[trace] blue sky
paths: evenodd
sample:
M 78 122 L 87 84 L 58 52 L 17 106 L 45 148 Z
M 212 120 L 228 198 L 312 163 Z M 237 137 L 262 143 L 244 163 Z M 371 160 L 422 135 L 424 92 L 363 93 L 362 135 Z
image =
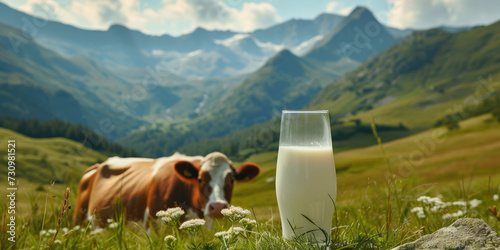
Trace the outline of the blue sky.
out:
M 393 27 L 425 29 L 442 25 L 455 26 L 468 26 L 489 24 L 500 19 L 500 0 L 353 0 L 266 0 L 152 0 L 148 1 L 142 0 L 0 0 L 13 8 L 48 19 L 55 20 L 82 28 L 105 30 L 111 25 L 117 23 L 150 34 L 165 34 L 178 35 L 188 33 L 198 27 L 209 29 L 229 30 L 247 32 L 266 27 L 294 18 L 311 19 L 322 13 L 328 12 L 347 16 L 353 8 L 360 5 L 368 7 L 372 11 L 379 21 Z

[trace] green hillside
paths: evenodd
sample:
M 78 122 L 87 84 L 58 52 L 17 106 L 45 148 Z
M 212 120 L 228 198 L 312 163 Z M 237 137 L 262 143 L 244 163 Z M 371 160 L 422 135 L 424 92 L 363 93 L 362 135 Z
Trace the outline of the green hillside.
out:
M 2 148 L 7 149 L 7 140 L 15 140 L 16 144 L 16 178 L 18 181 L 18 185 L 24 184 L 33 185 L 47 185 L 53 181 L 57 183 L 78 183 L 84 170 L 95 163 L 104 161 L 107 157 L 102 154 L 87 148 L 77 142 L 62 138 L 36 139 L 25 136 L 4 128 L 0 128 L 0 139 Z M 6 184 L 7 174 L 7 167 L 0 168 L 0 181 Z M 5 153 L 0 158 L 0 163 L 3 167 L 7 165 L 7 154 Z
M 449 33 L 436 29 L 426 31 L 414 32 L 402 42 L 364 64 L 326 87 L 305 107 L 309 109 L 329 109 L 336 119 L 348 116 L 366 121 L 370 121 L 370 116 L 375 117 L 375 121 L 387 124 L 397 124 L 401 122 L 412 128 L 427 128 L 448 114 L 476 105 L 483 100 L 497 93 L 500 86 L 500 21 L 489 26 L 479 27 L 460 33 Z
M 136 152 L 128 149 L 117 143 L 107 141 L 103 136 L 90 129 L 78 124 L 73 124 L 57 120 L 50 120 L 45 122 L 41 122 L 37 120 L 18 119 L 10 117 L 0 117 L 0 127 L 11 130 L 29 137 L 36 138 L 49 138 L 60 137 L 81 143 L 86 147 L 105 154 L 125 157 L 129 156 L 141 156 Z

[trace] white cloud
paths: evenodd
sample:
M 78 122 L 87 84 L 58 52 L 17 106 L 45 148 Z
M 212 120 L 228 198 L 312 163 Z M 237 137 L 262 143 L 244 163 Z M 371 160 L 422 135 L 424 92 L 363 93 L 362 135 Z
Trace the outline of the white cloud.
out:
M 330 13 L 334 13 L 339 6 L 340 4 L 341 3 L 334 1 L 328 3 L 326 8 L 326 12 Z
M 58 1 L 52 0 L 29 0 L 19 8 L 25 12 L 47 19 L 60 21 L 64 23 L 83 28 L 94 29 L 106 29 L 112 24 L 119 23 L 134 28 L 139 28 L 147 22 L 146 18 L 140 12 L 138 0 L 109 0 L 105 1 L 91 0 Z
M 355 6 L 350 6 L 352 7 L 345 7 L 339 10 L 338 12 L 339 14 L 347 16 L 348 15 L 354 10 Z
M 278 15 L 274 6 L 268 3 L 255 3 L 245 2 L 240 9 L 227 5 L 224 0 L 162 0 L 160 8 L 148 8 L 141 10 L 139 0 L 65 0 L 61 1 L 51 0 L 28 0 L 25 4 L 19 7 L 22 11 L 83 28 L 92 29 L 106 29 L 112 24 L 119 23 L 133 29 L 138 29 L 147 33 L 159 34 L 164 33 L 186 33 L 197 27 L 201 27 L 212 30 L 216 29 L 240 31 L 244 32 L 266 27 L 280 22 L 282 18 Z
M 393 8 L 389 11 L 389 26 L 400 28 L 416 28 L 425 29 L 442 25 L 455 26 L 464 26 L 489 24 L 500 19 L 499 11 L 500 9 L 500 1 L 496 0 L 480 0 L 476 1 L 468 0 L 421 0 L 417 1 L 397 0 L 388 0 L 388 2 L 393 4 Z
M 343 4 L 337 1 L 332 1 L 327 4 L 326 11 L 328 13 L 333 13 L 342 15 L 346 16 L 350 14 L 355 7 L 356 6 L 352 6 L 342 7 Z

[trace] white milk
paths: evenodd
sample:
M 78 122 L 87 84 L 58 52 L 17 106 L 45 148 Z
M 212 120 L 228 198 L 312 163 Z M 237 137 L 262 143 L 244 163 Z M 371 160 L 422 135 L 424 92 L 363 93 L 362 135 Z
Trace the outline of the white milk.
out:
M 334 208 L 332 198 L 335 202 L 337 189 L 335 168 L 332 147 L 326 147 L 284 146 L 280 146 L 277 163 L 276 178 L 276 189 L 278 205 L 280 210 L 283 234 L 286 239 L 290 239 L 294 236 L 298 236 L 311 230 L 317 230 L 312 234 L 308 234 L 307 237 L 313 237 L 316 241 L 320 242 L 325 240 L 324 234 L 301 214 L 305 215 L 317 225 L 322 228 L 330 235 Z M 295 235 L 288 222 L 288 220 L 295 229 Z

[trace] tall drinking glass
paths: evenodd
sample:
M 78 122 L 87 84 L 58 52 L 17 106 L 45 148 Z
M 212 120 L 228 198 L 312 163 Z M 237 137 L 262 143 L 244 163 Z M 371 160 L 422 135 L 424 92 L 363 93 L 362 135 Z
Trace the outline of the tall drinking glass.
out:
M 326 240 L 323 231 L 330 235 L 337 189 L 335 168 L 328 111 L 290 111 L 284 110 L 282 113 L 279 146 L 276 175 L 276 191 L 284 238 L 290 239 L 296 236 L 304 235 L 310 240 L 316 242 L 322 242 Z

